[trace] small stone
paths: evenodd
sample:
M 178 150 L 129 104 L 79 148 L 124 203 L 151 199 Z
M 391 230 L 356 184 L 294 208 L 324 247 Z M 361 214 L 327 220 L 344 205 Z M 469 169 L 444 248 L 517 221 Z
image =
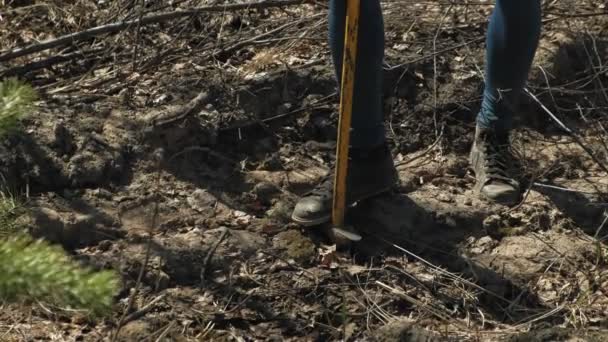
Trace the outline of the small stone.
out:
M 279 342 L 284 340 L 281 336 L 277 335 L 271 335 L 269 336 L 267 341 L 272 342 Z
M 293 107 L 291 103 L 286 103 L 279 105 L 277 108 L 277 113 L 280 114 L 284 114 L 289 112 L 292 108 Z
M 244 212 L 237 210 L 233 212 L 234 219 L 235 218 L 234 222 L 238 225 L 243 226 L 248 226 L 253 218 L 253 217 Z
M 120 331 L 117 337 L 117 341 L 138 341 L 147 339 L 153 332 L 153 330 L 150 324 L 142 320 L 138 320 L 127 323 Z
M 161 95 L 157 97 L 153 100 L 153 104 L 155 105 L 159 105 L 168 103 L 171 99 L 171 95 L 165 94 L 161 94 Z
M 474 254 L 481 254 L 490 250 L 497 246 L 498 242 L 493 239 L 489 236 L 484 236 L 479 239 L 475 242 L 474 243 L 472 249 L 471 247 L 471 252 Z
M 75 148 L 75 144 L 74 144 L 72 136 L 62 121 L 60 121 L 54 124 L 53 131 L 53 138 L 51 142 L 51 146 L 57 148 L 61 154 L 67 155 L 73 153 Z
M 498 229 L 502 224 L 501 222 L 502 220 L 500 216 L 496 214 L 494 214 L 487 217 L 483 220 L 483 226 L 486 231 L 494 231 Z
M 78 325 L 83 325 L 87 323 L 88 323 L 88 317 L 84 314 L 80 313 L 76 313 L 71 319 L 72 323 Z
M 238 242 L 240 249 L 243 253 L 251 255 L 258 251 L 258 250 L 262 249 L 265 243 L 265 239 L 261 236 L 257 234 L 248 231 L 240 230 L 232 230 L 231 234 Z
M 482 246 L 485 245 L 495 244 L 495 241 L 489 236 L 483 236 L 485 237 L 481 237 L 477 242 L 477 246 L 478 245 Z
M 389 341 L 426 341 L 430 342 L 441 341 L 441 337 L 432 332 L 428 331 L 423 328 L 418 326 L 415 322 L 403 319 L 404 320 L 395 320 L 382 327 L 381 327 L 374 332 L 374 337 L 376 341 L 388 342 Z
M 110 165 L 112 162 L 109 156 L 104 153 L 100 153 L 88 151 L 84 151 L 81 153 L 77 154 L 71 158 L 67 168 L 69 178 L 73 186 L 99 184 L 107 177 L 110 171 Z
M 67 189 L 63 189 L 62 194 L 63 197 L 67 199 L 72 199 L 77 197 L 77 195 L 73 190 Z
M 281 221 L 285 221 L 290 219 L 291 212 L 293 209 L 293 205 L 284 201 L 278 201 L 266 212 L 266 216 L 271 219 Z
M 61 243 L 63 239 L 63 233 L 65 229 L 63 220 L 60 214 L 52 208 L 39 207 L 41 208 L 32 208 L 30 211 L 30 215 L 31 221 L 29 226 L 30 228 L 30 233 L 37 238 L 44 238 L 49 241 L 55 243 Z
M 98 197 L 103 199 L 110 200 L 112 199 L 112 193 L 105 189 L 99 188 L 94 190 L 93 194 Z
M 278 187 L 271 183 L 267 182 L 260 182 L 255 185 L 253 190 L 258 197 L 259 198 L 263 200 L 268 201 L 274 197 L 274 195 L 278 194 L 280 193 L 280 189 Z
M 103 252 L 110 250 L 110 249 L 112 246 L 112 241 L 108 240 L 103 240 L 97 246 L 100 251 L 105 251 Z
M 207 214 L 211 215 L 214 211 L 215 205 L 217 202 L 217 198 L 207 191 L 202 189 L 196 189 L 191 195 L 186 198 L 187 203 L 195 210 L 201 213 Z
M 309 263 L 316 257 L 316 249 L 314 243 L 307 237 L 302 234 L 297 230 L 289 230 L 280 233 L 275 236 L 273 243 L 275 248 L 284 249 L 287 256 L 301 263 Z
M 170 283 L 170 277 L 166 273 L 162 271 L 158 271 L 158 272 L 155 276 L 155 287 L 156 291 L 160 291 L 164 290 L 168 288 Z
M 444 193 L 439 193 L 436 198 L 440 201 L 445 203 L 449 203 L 453 202 L 453 198 L 450 196 Z

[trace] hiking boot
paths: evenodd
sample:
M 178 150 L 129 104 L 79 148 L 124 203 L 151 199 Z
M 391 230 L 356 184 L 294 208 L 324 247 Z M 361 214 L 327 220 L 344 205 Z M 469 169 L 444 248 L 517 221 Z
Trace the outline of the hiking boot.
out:
M 398 177 L 390 151 L 385 145 L 373 149 L 363 150 L 351 150 L 348 163 L 346 205 L 349 206 L 359 201 L 369 198 L 387 191 L 396 185 Z M 332 211 L 334 172 L 331 172 L 321 183 L 297 202 L 292 214 L 292 220 L 305 226 L 312 226 L 330 221 Z
M 520 187 L 518 182 L 513 177 L 514 165 L 513 167 L 514 159 L 510 151 L 509 145 L 508 134 L 498 136 L 491 130 L 477 127 L 474 141 L 470 155 L 470 162 L 476 177 L 476 182 L 475 189 L 482 197 L 498 203 L 507 204 L 513 204 L 519 199 L 520 193 Z

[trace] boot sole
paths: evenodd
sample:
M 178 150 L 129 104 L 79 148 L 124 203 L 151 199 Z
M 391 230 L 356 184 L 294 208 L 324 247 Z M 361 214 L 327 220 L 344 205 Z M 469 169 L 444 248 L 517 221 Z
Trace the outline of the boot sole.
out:
M 489 196 L 482 191 L 478 189 L 478 195 L 479 197 L 488 201 L 494 203 L 502 205 L 509 206 L 516 204 L 519 202 L 521 196 L 521 192 L 516 192 L 509 194 L 504 194 L 494 197 Z
M 330 221 L 331 218 L 331 214 L 326 216 L 320 217 L 314 220 L 306 220 L 298 217 L 294 215 L 291 216 L 291 220 L 296 223 L 306 227 L 309 227 L 319 225 Z
M 294 222 L 306 227 L 310 227 L 326 223 L 330 221 L 332 216 L 330 211 L 330 214 L 312 220 L 308 220 L 304 219 L 292 214 L 291 218 Z M 393 185 L 380 190 L 361 197 L 352 203 L 347 204 L 347 208 L 353 205 L 354 203 L 369 199 L 389 191 L 395 186 Z

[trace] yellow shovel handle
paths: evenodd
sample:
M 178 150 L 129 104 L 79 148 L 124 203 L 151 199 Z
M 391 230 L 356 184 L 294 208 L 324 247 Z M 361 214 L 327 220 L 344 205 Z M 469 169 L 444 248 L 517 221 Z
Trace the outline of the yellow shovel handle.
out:
M 360 0 L 347 0 L 347 9 L 342 71 L 338 136 L 337 150 L 336 155 L 336 167 L 334 183 L 333 210 L 332 220 L 334 227 L 343 227 L 344 223 L 346 204 L 346 183 L 351 122 L 355 77 L 360 6 Z

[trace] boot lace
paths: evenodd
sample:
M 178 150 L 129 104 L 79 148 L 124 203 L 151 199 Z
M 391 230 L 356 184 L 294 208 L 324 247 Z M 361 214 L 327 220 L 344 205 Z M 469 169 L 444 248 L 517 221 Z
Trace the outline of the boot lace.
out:
M 509 177 L 508 172 L 508 166 L 512 159 L 512 155 L 509 149 L 509 144 L 498 141 L 498 139 L 490 138 L 484 142 L 485 156 L 485 171 L 488 181 L 508 182 L 512 181 L 512 177 Z

